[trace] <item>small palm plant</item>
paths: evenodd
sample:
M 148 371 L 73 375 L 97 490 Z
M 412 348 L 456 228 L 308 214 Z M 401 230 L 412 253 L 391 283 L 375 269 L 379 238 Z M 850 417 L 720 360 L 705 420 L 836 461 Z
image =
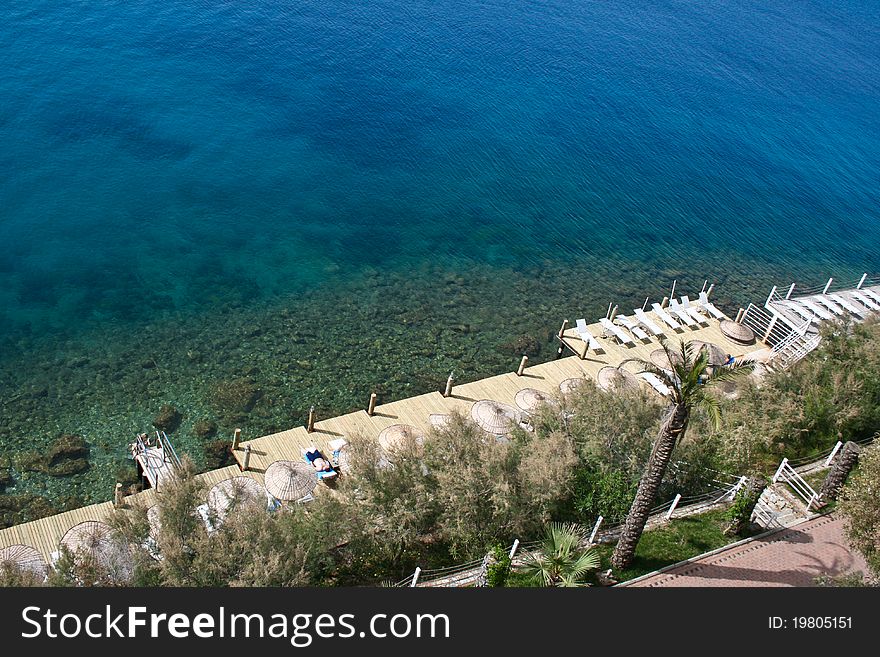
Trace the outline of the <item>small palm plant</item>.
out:
M 587 542 L 587 533 L 582 527 L 574 523 L 562 523 L 554 522 L 547 525 L 545 537 L 535 552 L 529 553 L 527 560 L 521 571 L 538 586 L 575 587 L 588 585 L 584 580 L 586 575 L 600 566 L 600 555 L 590 547 L 583 547 Z

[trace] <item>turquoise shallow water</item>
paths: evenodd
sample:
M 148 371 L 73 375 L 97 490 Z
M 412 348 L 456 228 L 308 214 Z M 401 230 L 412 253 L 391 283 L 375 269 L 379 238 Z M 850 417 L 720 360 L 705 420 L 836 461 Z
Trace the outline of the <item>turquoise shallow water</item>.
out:
M 695 288 L 707 277 L 720 283 L 719 294 L 740 303 L 763 295 L 770 283 L 877 272 L 880 207 L 880 13 L 875 2 L 614 3 L 397 1 L 229 2 L 137 0 L 95 3 L 9 0 L 0 13 L 0 239 L 1 391 L 0 448 L 18 483 L 7 490 L 105 497 L 132 433 L 147 428 L 161 403 L 172 403 L 184 412 L 177 440 L 199 455 L 193 423 L 210 418 L 225 437 L 235 424 L 254 434 L 297 423 L 312 402 L 327 413 L 351 410 L 377 387 L 387 399 L 439 387 L 451 367 L 472 378 L 510 368 L 528 335 L 537 360 L 553 356 L 550 334 L 563 316 L 599 315 L 610 300 L 639 304 L 647 293 L 660 297 L 674 277 Z M 60 432 L 80 433 L 91 443 L 93 467 L 83 475 L 59 480 L 15 469 L 19 451 L 46 446 Z M 216 403 L 218 385 L 244 381 L 257 400 L 235 419 Z

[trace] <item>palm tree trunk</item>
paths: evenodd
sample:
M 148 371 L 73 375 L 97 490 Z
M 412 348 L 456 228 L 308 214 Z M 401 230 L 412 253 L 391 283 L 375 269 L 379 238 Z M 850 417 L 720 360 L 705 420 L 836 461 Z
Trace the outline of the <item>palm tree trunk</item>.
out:
M 836 500 L 840 491 L 846 480 L 850 472 L 857 464 L 861 448 L 856 442 L 848 441 L 841 450 L 834 465 L 829 473 L 826 477 L 819 492 L 819 500 L 822 502 L 828 502 Z
M 690 412 L 689 406 L 677 403 L 672 409 L 661 427 L 658 437 L 641 479 L 633 502 L 611 559 L 612 567 L 619 570 L 627 568 L 633 559 L 638 542 L 642 534 L 651 510 L 655 504 L 657 495 L 673 451 L 678 441 L 686 430 Z

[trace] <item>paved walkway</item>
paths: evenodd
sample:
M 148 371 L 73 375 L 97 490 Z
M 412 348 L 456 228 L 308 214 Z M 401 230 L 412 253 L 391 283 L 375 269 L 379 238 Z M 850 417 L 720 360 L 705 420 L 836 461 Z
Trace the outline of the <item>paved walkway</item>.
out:
M 628 585 L 643 587 L 760 587 L 783 586 L 814 586 L 816 577 L 822 575 L 839 575 L 859 571 L 868 572 L 863 556 L 849 548 L 844 535 L 844 520 L 840 517 L 832 514 L 817 518 L 750 542 L 724 550 L 711 556 L 700 558 L 671 570 Z

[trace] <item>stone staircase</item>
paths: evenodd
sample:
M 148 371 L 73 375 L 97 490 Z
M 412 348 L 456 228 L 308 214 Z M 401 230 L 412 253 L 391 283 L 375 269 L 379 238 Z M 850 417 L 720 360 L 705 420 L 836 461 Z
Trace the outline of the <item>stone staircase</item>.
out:
M 764 490 L 756 506 L 751 521 L 766 529 L 776 529 L 786 527 L 811 515 L 807 510 L 804 503 L 788 491 L 784 483 L 777 483 L 769 486 Z

